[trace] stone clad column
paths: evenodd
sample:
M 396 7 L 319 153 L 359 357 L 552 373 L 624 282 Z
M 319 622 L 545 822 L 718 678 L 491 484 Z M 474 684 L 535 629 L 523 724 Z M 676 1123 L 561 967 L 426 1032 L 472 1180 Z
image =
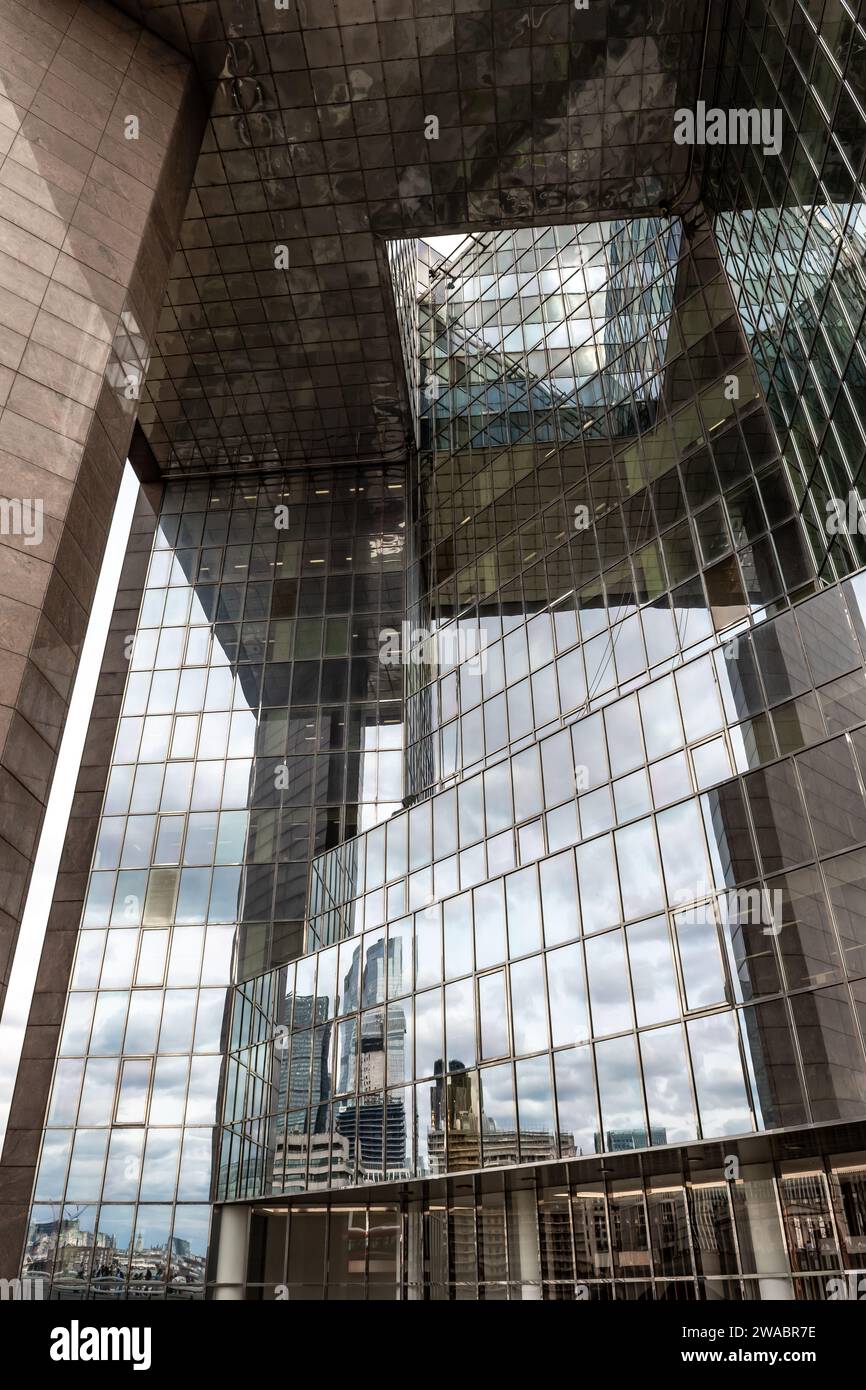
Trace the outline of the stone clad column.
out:
M 189 61 L 112 6 L 97 0 L 0 0 L 0 1005 L 5 991 L 35 850 L 108 528 L 206 118 L 198 85 Z

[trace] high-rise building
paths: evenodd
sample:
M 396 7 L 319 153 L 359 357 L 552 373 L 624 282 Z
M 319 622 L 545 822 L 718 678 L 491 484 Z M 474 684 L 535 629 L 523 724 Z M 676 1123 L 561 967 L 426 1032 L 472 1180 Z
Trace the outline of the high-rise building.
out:
M 129 454 L 141 486 L 45 936 L 0 1168 L 0 1277 L 29 1279 L 54 1299 L 819 1299 L 866 1259 L 866 500 L 862 479 L 866 374 L 866 25 L 855 0 L 653 0 L 535 6 L 477 0 L 299 0 L 293 7 L 9 0 L 0 31 L 10 110 L 0 109 L 0 464 L 2 520 L 2 984 L 28 939 L 18 928 L 122 461 Z

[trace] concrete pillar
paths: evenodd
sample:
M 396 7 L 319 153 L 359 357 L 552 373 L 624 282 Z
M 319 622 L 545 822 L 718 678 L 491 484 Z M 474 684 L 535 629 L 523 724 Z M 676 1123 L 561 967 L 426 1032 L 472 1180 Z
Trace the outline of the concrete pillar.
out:
M 794 1298 L 790 1274 L 790 1264 L 780 1216 L 777 1205 L 772 1166 L 768 1164 L 743 1167 L 734 1190 L 742 1264 L 744 1268 L 756 1274 L 761 1301 L 786 1301 Z
M 521 1188 L 509 1194 L 512 1260 L 517 1256 L 517 1269 L 510 1272 L 510 1282 L 520 1282 L 522 1286 L 520 1298 L 524 1301 L 540 1301 L 542 1296 L 537 1202 L 535 1188 Z
M 241 1205 L 225 1205 L 219 1211 L 219 1230 L 216 1257 L 216 1281 L 219 1286 L 214 1293 L 215 1300 L 243 1300 L 246 1271 L 247 1249 L 248 1208 Z

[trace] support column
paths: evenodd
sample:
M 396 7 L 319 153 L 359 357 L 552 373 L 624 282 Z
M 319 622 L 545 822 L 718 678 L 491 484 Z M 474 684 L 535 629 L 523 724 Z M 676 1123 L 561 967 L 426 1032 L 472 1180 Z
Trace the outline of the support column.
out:
M 248 1217 L 248 1210 L 245 1206 L 228 1204 L 220 1209 L 218 1240 L 216 1255 L 216 1280 L 218 1286 L 214 1293 L 215 1300 L 228 1300 L 235 1301 L 243 1299 L 246 1274 Z
M 541 1272 L 538 1226 L 538 1208 L 535 1187 L 525 1186 L 512 1191 L 508 1194 L 510 1237 L 509 1247 L 511 1263 L 508 1282 L 521 1285 L 520 1300 L 525 1301 L 538 1301 L 542 1299 Z
M 741 1169 L 740 1178 L 733 1190 L 740 1248 L 741 1265 L 747 1274 L 756 1275 L 761 1301 L 788 1301 L 794 1298 L 790 1272 L 790 1263 L 777 1204 L 774 1174 L 772 1164 L 755 1164 Z
M 0 0 L 0 258 L 0 1000 L 2 1004 L 61 733 L 122 468 L 127 451 L 205 120 L 199 85 L 188 60 L 102 0 Z

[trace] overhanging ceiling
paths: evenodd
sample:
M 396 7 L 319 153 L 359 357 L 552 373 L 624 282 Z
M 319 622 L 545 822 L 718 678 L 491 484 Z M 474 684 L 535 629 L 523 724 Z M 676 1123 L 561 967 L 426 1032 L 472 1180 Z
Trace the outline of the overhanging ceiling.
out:
M 315 464 L 359 458 L 394 459 L 405 456 L 410 420 L 384 247 L 386 237 L 570 221 L 657 209 L 680 199 L 689 174 L 688 150 L 673 143 L 673 111 L 696 100 L 705 22 L 704 6 L 692 0 L 588 0 L 584 10 L 570 0 L 534 5 L 485 0 L 179 0 L 167 4 L 120 0 L 120 7 L 193 58 L 212 99 L 212 111 L 173 268 L 140 422 L 163 472 Z

